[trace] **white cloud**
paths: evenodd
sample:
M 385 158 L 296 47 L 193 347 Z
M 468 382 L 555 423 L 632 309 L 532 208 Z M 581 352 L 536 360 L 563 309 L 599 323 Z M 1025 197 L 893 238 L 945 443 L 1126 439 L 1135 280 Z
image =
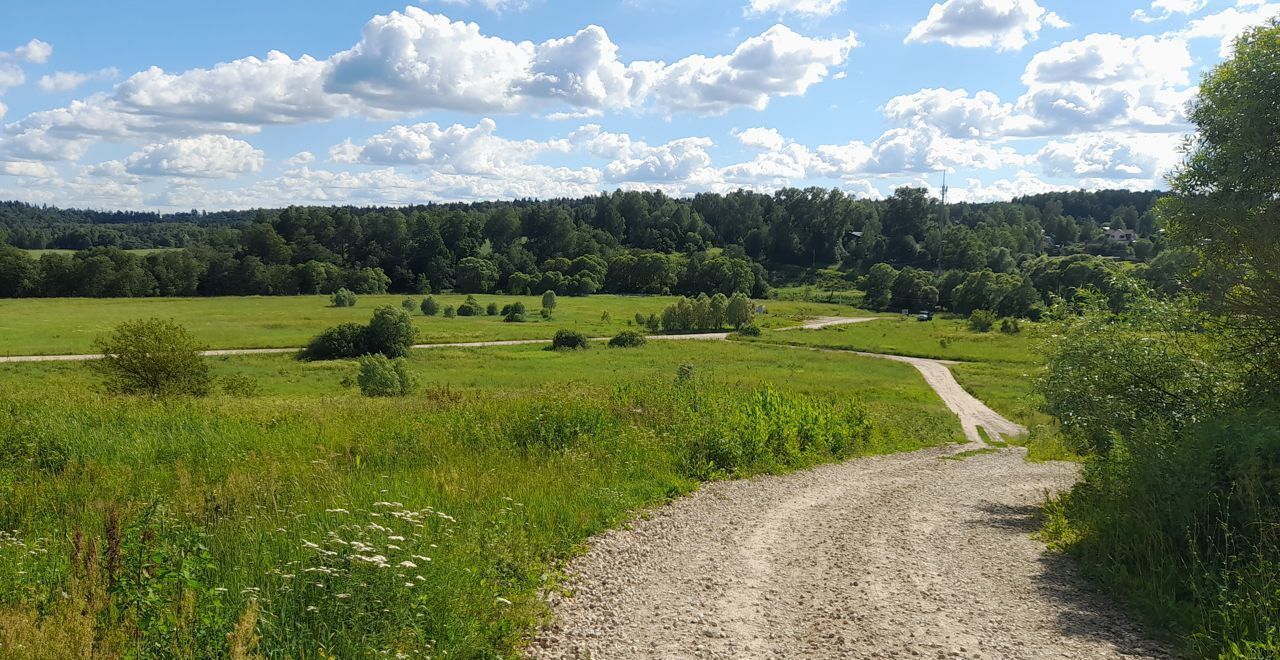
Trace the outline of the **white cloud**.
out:
M 503 13 L 509 11 L 523 11 L 529 8 L 529 0 L 441 0 L 446 4 L 459 5 L 463 6 L 474 5 L 480 6 L 496 13 Z
M 1105 84 L 1137 82 L 1149 85 L 1188 85 L 1191 56 L 1184 41 L 1147 36 L 1128 38 L 1113 34 L 1091 34 L 1080 40 L 1070 41 L 1035 55 L 1027 66 L 1021 79 L 1026 85 L 1074 82 Z
M 520 141 L 507 140 L 496 135 L 497 124 L 492 119 L 484 118 L 474 128 L 457 124 L 444 128 L 435 123 L 422 123 L 411 126 L 395 126 L 385 132 L 370 138 L 356 150 L 340 145 L 335 162 L 350 162 L 353 154 L 355 162 L 381 164 L 424 165 L 436 170 L 460 174 L 506 175 L 513 167 L 526 163 L 543 151 L 569 149 L 566 141 L 543 143 L 530 140 Z
M 1180 138 L 1175 135 L 1159 134 L 1137 135 L 1112 133 L 1089 135 L 1069 142 L 1051 141 L 1035 155 L 1047 176 L 1074 179 L 1101 179 L 1115 181 L 1138 179 L 1151 181 L 1163 178 L 1179 161 Z
M 788 142 L 775 128 L 754 127 L 743 130 L 735 130 L 731 133 L 744 147 L 769 151 L 775 151 L 780 149 Z
M 599 158 L 611 160 L 604 169 L 607 180 L 617 183 L 692 183 L 705 182 L 712 175 L 710 154 L 706 151 L 715 144 L 711 139 L 703 137 L 680 138 L 657 146 L 651 146 L 645 142 L 632 139 L 629 135 L 604 131 L 598 125 L 590 124 L 582 127 L 572 133 L 568 140 L 571 145 Z
M 823 17 L 830 16 L 838 12 L 843 8 L 844 0 L 750 0 L 743 12 L 749 16 L 771 15 L 775 14 L 780 16 L 790 14 L 808 17 Z
M 972 48 L 994 47 L 1001 51 L 1018 50 L 1037 38 L 1042 27 L 1063 28 L 1069 25 L 1056 14 L 1047 11 L 1034 0 L 948 0 L 933 6 L 925 19 L 916 24 L 906 38 L 905 43 L 939 42 L 954 46 Z
M 980 91 L 971 96 L 965 89 L 926 88 L 915 93 L 892 98 L 884 107 L 884 113 L 887 118 L 901 124 L 924 124 L 938 128 L 944 136 L 971 139 L 999 137 L 1026 124 L 1026 118 L 1015 117 L 1012 105 L 1001 101 L 997 95 L 988 91 Z
M 0 53 L 0 59 L 14 58 L 31 63 L 42 64 L 48 61 L 53 52 L 53 47 L 49 44 L 38 39 L 33 38 L 26 44 L 17 48 L 9 53 Z
M 6 162 L 0 162 L 0 174 L 12 176 L 46 179 L 56 178 L 58 172 L 45 163 L 26 161 L 8 161 Z
M 1047 184 L 1028 171 L 1019 171 L 1013 179 L 999 179 L 987 184 L 976 178 L 967 178 L 965 186 L 954 186 L 950 188 L 950 201 L 976 203 L 1007 201 L 1022 196 L 1077 189 L 1078 185 Z
M 1192 21 L 1185 30 L 1175 34 L 1188 39 L 1208 38 L 1220 40 L 1219 57 L 1228 58 L 1233 52 L 1234 40 L 1248 29 L 1263 24 L 1268 20 L 1280 15 L 1280 3 L 1268 2 L 1261 0 L 1238 0 L 1237 6 Z
M 689 110 L 719 115 L 735 107 L 749 107 L 762 111 L 774 96 L 794 96 L 804 94 L 809 88 L 827 78 L 832 68 L 845 62 L 858 42 L 852 32 L 842 38 L 822 39 L 805 37 L 782 25 L 776 25 L 761 35 L 747 39 L 731 54 L 712 57 L 697 55 L 685 58 L 665 68 L 655 86 L 654 98 L 657 105 L 670 111 Z
M 0 93 L 2 93 L 8 88 L 20 86 L 25 82 L 26 78 L 23 70 L 19 67 L 11 64 L 0 62 Z
M 292 165 L 306 165 L 314 161 L 316 158 L 315 154 L 310 151 L 306 151 L 304 150 L 297 153 L 293 156 L 286 160 L 286 163 Z
M 517 84 L 519 92 L 537 99 L 558 100 L 572 107 L 595 113 L 604 108 L 627 108 L 641 103 L 663 67 L 660 62 L 636 62 L 625 66 L 618 58 L 618 47 L 610 39 L 604 29 L 597 26 L 589 26 L 570 37 L 545 41 L 537 47 L 525 80 Z
M 37 83 L 40 89 L 46 93 L 71 91 L 89 81 L 110 79 L 118 76 L 118 70 L 114 68 L 104 68 L 94 72 L 60 71 L 42 76 Z
M 133 174 L 206 178 L 228 178 L 260 171 L 264 162 L 264 153 L 246 142 L 221 135 L 205 135 L 193 138 L 181 138 L 150 145 L 128 157 L 125 164 L 127 171 Z
M 1153 0 L 1149 10 L 1140 8 L 1134 11 L 1131 19 L 1140 22 L 1155 22 L 1165 20 L 1176 14 L 1193 14 L 1205 8 L 1209 0 Z

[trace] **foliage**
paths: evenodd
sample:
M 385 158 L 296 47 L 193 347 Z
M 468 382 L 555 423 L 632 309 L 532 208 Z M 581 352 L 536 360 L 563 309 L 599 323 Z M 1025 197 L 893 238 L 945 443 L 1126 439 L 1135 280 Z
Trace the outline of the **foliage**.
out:
M 557 331 L 553 337 L 552 343 L 548 350 L 584 350 L 590 348 L 589 342 L 585 335 L 579 332 L 565 329 L 562 329 Z
M 500 277 L 497 268 L 490 260 L 474 257 L 466 257 L 458 262 L 455 268 L 455 290 L 464 293 L 487 293 L 493 290 Z
M 427 296 L 421 301 L 420 308 L 423 315 L 428 316 L 436 316 L 440 310 L 440 304 L 431 296 Z
M 454 306 L 450 305 L 446 305 L 444 309 L 443 314 L 444 318 L 453 318 L 457 315 Z
M 1102 294 L 1084 292 L 1072 307 L 1062 302 L 1055 310 L 1054 341 L 1046 346 L 1048 372 L 1037 385 L 1046 402 L 1046 411 L 1058 417 L 1068 435 L 1093 452 L 1107 453 L 1115 433 L 1126 434 L 1137 430 L 1144 424 L 1155 419 L 1175 430 L 1210 418 L 1232 407 L 1247 394 L 1239 368 L 1229 358 L 1221 337 L 1203 331 L 1207 320 L 1191 299 L 1161 300 L 1135 293 L 1133 304 L 1123 312 L 1112 312 Z
M 404 309 L 387 306 L 377 308 L 368 324 L 345 323 L 328 329 L 317 336 L 298 355 L 299 360 L 316 361 L 354 358 L 369 354 L 380 354 L 392 358 L 407 356 L 416 337 L 416 330 L 408 313 Z
M 361 356 L 358 361 L 359 370 L 357 380 L 361 393 L 365 396 L 378 397 L 406 396 L 413 390 L 414 383 L 404 358 L 389 359 L 381 353 Z
M 502 314 L 504 322 L 513 323 L 518 323 L 526 321 L 526 309 L 523 302 L 518 301 L 503 307 Z
M 760 337 L 762 333 L 760 328 L 754 324 L 748 323 L 737 327 L 737 333 L 744 337 Z
M 116 394 L 136 394 L 154 397 L 181 396 L 204 396 L 210 392 L 213 382 L 208 365 L 200 354 L 204 348 L 181 326 L 169 320 L 151 319 L 121 323 L 110 334 L 95 339 L 94 348 L 102 357 L 87 363 L 92 370 L 102 377 L 107 391 Z
M 497 316 L 499 313 L 499 308 L 496 302 L 491 302 L 485 307 L 485 312 L 487 316 Z
M 352 307 L 356 305 L 357 301 L 357 296 L 351 291 L 345 288 L 341 288 L 331 297 L 331 302 L 334 307 Z
M 237 373 L 219 375 L 216 379 L 219 388 L 227 395 L 237 397 L 253 397 L 261 394 L 261 386 L 255 379 L 245 374 Z
M 632 330 L 624 330 L 609 340 L 608 346 L 612 348 L 633 348 L 642 346 L 647 343 L 647 339 L 642 333 Z
M 419 305 L 411 299 L 407 298 L 402 301 L 401 305 L 404 310 L 411 315 L 419 310 Z
M 747 295 L 740 292 L 734 294 L 729 300 L 725 310 L 725 319 L 729 325 L 736 328 L 740 328 L 753 322 L 755 314 L 755 306 Z
M 1004 334 L 1017 334 L 1021 332 L 1021 326 L 1018 319 L 1005 318 L 1001 321 L 1000 332 Z
M 551 310 L 545 307 L 542 307 L 539 312 L 542 319 L 547 320 L 552 319 L 552 314 Z
M 557 305 L 557 297 L 555 291 L 552 290 L 548 290 L 543 293 L 541 303 L 542 301 L 542 309 L 547 310 L 549 312 L 554 311 Z
M 1236 40 L 1233 56 L 1207 73 L 1190 108 L 1190 120 L 1198 130 L 1189 145 L 1188 156 L 1169 181 L 1173 195 L 1160 201 L 1159 212 L 1173 235 L 1187 245 L 1198 247 L 1204 260 L 1230 276 L 1211 300 L 1240 342 L 1240 350 L 1254 357 L 1257 367 L 1267 372 L 1272 382 L 1280 382 L 1280 279 L 1275 275 L 1280 268 L 1280 139 L 1274 127 L 1280 122 L 1280 96 L 1274 73 L 1280 69 L 1280 21 L 1276 19 L 1246 32 Z
M 485 314 L 485 309 L 474 296 L 469 295 L 462 305 L 458 306 L 456 312 L 457 316 L 467 317 L 474 316 L 480 316 Z
M 991 331 L 997 318 L 996 314 L 988 310 L 982 309 L 972 311 L 968 318 L 968 325 L 971 331 L 976 332 L 985 333 Z

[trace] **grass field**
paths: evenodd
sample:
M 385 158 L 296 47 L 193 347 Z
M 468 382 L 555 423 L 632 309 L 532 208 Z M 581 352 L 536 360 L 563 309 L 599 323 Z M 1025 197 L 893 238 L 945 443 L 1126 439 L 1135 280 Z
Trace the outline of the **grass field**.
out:
M 855 455 L 911 449 L 961 439 L 957 422 L 911 367 L 894 362 L 734 342 L 652 342 L 643 348 L 554 353 L 528 347 L 417 351 L 410 364 L 424 388 L 407 399 L 367 399 L 339 384 L 354 369 L 350 362 L 303 364 L 284 356 L 238 356 L 212 360 L 218 374 L 249 374 L 263 387 L 258 396 L 163 402 L 100 395 L 83 363 L 0 365 L 0 502 L 0 567 L 0 643 L 42 646 L 50 657 L 82 657 L 87 644 L 148 657 L 206 648 L 212 657 L 250 649 L 248 631 L 261 637 L 257 650 L 271 657 L 511 656 L 546 613 L 538 595 L 555 587 L 558 567 L 590 535 L 620 523 L 631 511 L 689 491 L 703 478 L 783 471 Z M 695 378 L 676 384 L 677 366 L 693 363 Z M 863 401 L 865 418 L 847 403 Z
M 0 299 L 0 355 L 47 354 L 71 354 L 89 352 L 93 339 L 123 321 L 153 317 L 175 319 L 211 348 L 299 347 L 325 328 L 345 322 L 366 322 L 378 305 L 400 305 L 406 295 L 361 296 L 355 308 L 333 308 L 325 296 L 189 298 L 39 299 Z M 636 313 L 658 313 L 675 299 L 667 297 L 601 295 L 577 298 L 561 297 L 552 320 L 539 318 L 540 297 L 476 295 L 483 306 L 493 301 L 500 306 L 520 300 L 529 308 L 529 320 L 524 323 L 505 323 L 498 317 L 454 318 L 415 316 L 422 342 L 455 342 L 513 339 L 549 339 L 558 328 L 572 328 L 593 336 L 610 336 L 626 328 Z M 846 305 L 791 301 L 762 301 L 769 312 L 756 318 L 763 328 L 792 325 L 802 318 L 826 315 L 866 315 Z M 466 295 L 435 295 L 441 307 L 462 304 Z M 601 320 L 607 311 L 612 321 Z M 417 303 L 423 296 L 412 296 Z

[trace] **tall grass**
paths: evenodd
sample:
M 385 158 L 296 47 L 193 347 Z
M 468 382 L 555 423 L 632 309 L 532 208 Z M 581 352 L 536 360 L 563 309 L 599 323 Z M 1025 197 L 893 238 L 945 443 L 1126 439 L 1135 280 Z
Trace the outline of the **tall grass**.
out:
M 405 400 L 372 400 L 352 396 L 278 397 L 159 402 L 64 392 L 4 391 L 0 397 L 0 497 L 0 534 L 0 655 L 26 653 L 34 657 L 245 657 L 255 652 L 274 657 L 365 657 L 388 654 L 500 657 L 513 655 L 546 612 L 539 595 L 555 587 L 558 566 L 590 535 L 617 524 L 635 509 L 687 492 L 701 480 L 787 470 L 865 453 L 907 449 L 950 439 L 949 433 L 913 437 L 877 432 L 861 404 L 839 397 L 659 377 L 612 386 L 573 384 L 542 392 L 492 390 L 482 395 L 438 388 Z
M 1045 535 L 1053 543 L 1077 557 L 1091 574 L 1126 599 L 1149 623 L 1173 637 L 1193 657 L 1280 658 L 1280 434 L 1274 410 L 1220 419 L 1175 433 L 1154 425 L 1118 438 L 1109 455 L 1093 457 L 1087 464 L 1084 482 L 1049 505 Z

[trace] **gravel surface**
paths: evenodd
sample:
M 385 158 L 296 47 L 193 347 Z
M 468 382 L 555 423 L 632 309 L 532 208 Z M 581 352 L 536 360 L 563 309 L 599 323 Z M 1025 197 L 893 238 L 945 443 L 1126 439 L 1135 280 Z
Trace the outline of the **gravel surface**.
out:
M 958 452 L 983 447 L 975 428 L 982 425 L 993 438 L 1026 432 L 962 390 L 943 361 L 869 354 L 913 364 L 960 419 L 970 444 L 852 461 L 788 475 L 709 484 L 695 494 L 644 514 L 626 529 L 604 533 L 568 567 L 570 595 L 550 595 L 555 621 L 534 640 L 527 652 L 534 659 L 603 658 L 1148 658 L 1167 657 L 1102 596 L 1086 587 L 1070 562 L 1032 538 L 1045 495 L 1068 488 L 1077 479 L 1077 466 L 1065 463 L 1029 464 L 1018 447 L 963 457 Z

